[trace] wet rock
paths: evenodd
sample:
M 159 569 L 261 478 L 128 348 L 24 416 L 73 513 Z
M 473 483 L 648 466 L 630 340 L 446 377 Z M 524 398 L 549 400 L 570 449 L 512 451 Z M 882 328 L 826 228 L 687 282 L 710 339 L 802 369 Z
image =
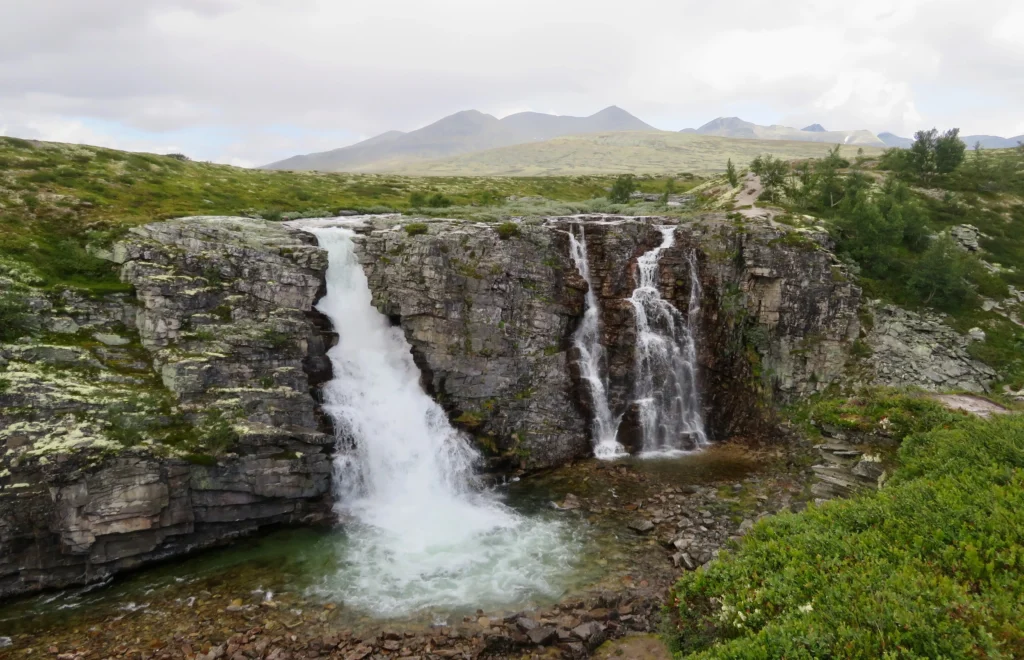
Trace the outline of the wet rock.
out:
M 538 622 L 530 618 L 526 617 L 518 617 L 515 621 L 518 628 L 524 632 L 528 632 L 535 629 L 539 627 Z
M 654 523 L 646 519 L 637 519 L 628 524 L 628 528 L 639 534 L 646 534 L 653 530 L 655 527 Z
M 546 626 L 542 627 L 538 626 L 527 631 L 526 634 L 531 643 L 538 645 L 547 645 L 557 640 L 557 632 L 555 628 Z

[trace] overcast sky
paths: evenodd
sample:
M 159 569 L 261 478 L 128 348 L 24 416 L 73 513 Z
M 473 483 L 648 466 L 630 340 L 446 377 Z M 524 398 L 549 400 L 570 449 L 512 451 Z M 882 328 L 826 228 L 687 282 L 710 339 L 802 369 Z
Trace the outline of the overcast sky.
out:
M 723 116 L 798 126 L 819 122 L 829 129 L 889 130 L 907 136 L 920 127 L 960 127 L 963 132 L 1010 136 L 1024 133 L 1024 0 L 729 0 L 617 0 L 359 0 L 0 0 L 0 134 L 158 152 L 183 152 L 197 159 L 253 166 L 292 155 L 343 146 L 390 129 L 412 130 L 458 110 L 473 108 L 499 116 L 525 110 L 585 116 L 614 103 L 661 129 L 677 130 Z

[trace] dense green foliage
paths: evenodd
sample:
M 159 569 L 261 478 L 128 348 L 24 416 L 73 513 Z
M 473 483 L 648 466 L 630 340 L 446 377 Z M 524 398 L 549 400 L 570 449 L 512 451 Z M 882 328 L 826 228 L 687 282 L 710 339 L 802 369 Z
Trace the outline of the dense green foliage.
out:
M 404 225 L 404 229 L 409 236 L 413 236 L 426 234 L 428 230 L 428 225 L 425 223 L 415 222 Z
M 899 451 L 900 465 L 886 487 L 877 493 L 813 507 L 799 514 L 785 514 L 761 521 L 735 551 L 725 553 L 708 567 L 684 576 L 674 589 L 673 643 L 685 658 L 775 658 L 1020 657 L 1024 652 L 1024 504 L 1024 417 L 1014 415 L 983 421 L 963 421 L 908 436 Z
M 13 341 L 26 334 L 30 333 L 32 329 L 31 319 L 27 305 L 22 299 L 8 292 L 1 292 L 0 297 L 0 341 Z
M 739 182 L 738 175 L 736 168 L 731 158 L 727 160 L 726 177 L 730 185 L 734 187 L 737 186 Z
M 759 176 L 764 190 L 763 196 L 772 202 L 777 201 L 789 171 L 789 164 L 785 161 L 774 157 L 770 154 L 766 154 L 757 157 L 750 163 L 750 171 Z
M 616 178 L 608 194 L 608 199 L 613 203 L 625 204 L 629 202 L 631 196 L 638 188 L 635 179 L 633 175 L 622 175 Z
M 506 240 L 514 237 L 520 235 L 520 228 L 518 223 L 510 221 L 501 224 L 497 227 L 497 231 L 501 240 Z

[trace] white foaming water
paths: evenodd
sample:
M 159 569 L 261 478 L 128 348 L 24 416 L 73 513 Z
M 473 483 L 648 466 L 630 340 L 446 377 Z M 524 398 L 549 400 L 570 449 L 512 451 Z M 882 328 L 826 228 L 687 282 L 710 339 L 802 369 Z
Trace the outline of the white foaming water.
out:
M 674 245 L 675 227 L 661 226 L 662 243 L 638 258 L 639 282 L 630 299 L 635 311 L 637 335 L 636 360 L 635 402 L 639 405 L 640 420 L 643 436 L 643 456 L 664 456 L 701 448 L 708 444 L 701 413 L 696 372 L 696 357 L 695 331 L 701 292 L 695 255 L 691 251 L 688 256 L 691 284 L 688 313 L 686 317 L 670 303 L 663 299 L 657 287 L 658 266 L 662 252 Z
M 346 604 L 382 616 L 398 616 L 426 608 L 487 607 L 519 602 L 535 595 L 553 597 L 560 593 L 559 579 L 571 572 L 578 545 L 560 524 L 525 518 L 478 488 L 473 468 L 479 457 L 465 437 L 450 425 L 444 412 L 423 390 L 405 335 L 373 307 L 366 277 L 354 254 L 351 229 L 309 227 L 329 254 L 326 295 L 317 306 L 331 321 L 340 338 L 329 353 L 335 376 L 324 388 L 324 410 L 333 418 L 338 437 L 334 482 L 337 510 L 348 519 L 339 572 L 319 588 L 325 595 L 340 596 Z
M 582 378 L 587 382 L 591 397 L 593 414 L 592 435 L 595 456 L 600 459 L 611 459 L 627 455 L 625 449 L 617 440 L 618 419 L 613 418 L 607 398 L 607 387 L 602 371 L 604 349 L 600 342 L 599 322 L 600 310 L 590 273 L 584 229 L 580 226 L 578 239 L 571 226 L 569 230 L 570 252 L 578 271 L 588 285 L 585 301 L 585 312 L 580 324 L 573 337 L 574 344 L 580 355 L 579 364 Z

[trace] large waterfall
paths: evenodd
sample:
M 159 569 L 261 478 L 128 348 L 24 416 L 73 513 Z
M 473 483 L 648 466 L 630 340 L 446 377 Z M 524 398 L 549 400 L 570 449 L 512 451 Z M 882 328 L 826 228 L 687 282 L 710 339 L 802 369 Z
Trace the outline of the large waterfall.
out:
M 689 252 L 690 294 L 686 316 L 662 297 L 657 287 L 658 267 L 662 252 L 674 245 L 675 227 L 663 225 L 660 229 L 663 239 L 660 245 L 638 258 L 638 283 L 630 299 L 635 311 L 636 325 L 636 346 L 635 403 L 639 408 L 639 420 L 643 436 L 643 452 L 656 455 L 704 447 L 707 442 L 700 406 L 696 369 L 697 360 L 695 338 L 701 292 L 695 255 Z
M 612 415 L 608 401 L 606 378 L 603 373 L 604 349 L 600 342 L 600 309 L 590 273 L 584 227 L 580 225 L 578 238 L 570 226 L 569 235 L 571 256 L 578 271 L 588 285 L 585 301 L 585 313 L 573 338 L 574 345 L 578 352 L 581 377 L 588 385 L 593 412 L 592 435 L 595 457 L 607 459 L 625 455 L 625 449 L 616 439 L 619 420 Z
M 388 617 L 423 608 L 483 607 L 519 601 L 528 595 L 555 593 L 560 574 L 567 573 L 576 548 L 562 526 L 521 516 L 478 487 L 473 468 L 479 457 L 464 436 L 450 425 L 444 411 L 421 389 L 419 375 L 403 332 L 372 306 L 368 282 L 355 256 L 352 229 L 310 228 L 329 255 L 326 296 L 317 305 L 338 331 L 338 344 L 329 351 L 335 377 L 324 388 L 324 409 L 333 419 L 338 437 L 334 484 L 338 511 L 346 520 L 346 537 L 339 572 L 323 588 L 352 606 Z

